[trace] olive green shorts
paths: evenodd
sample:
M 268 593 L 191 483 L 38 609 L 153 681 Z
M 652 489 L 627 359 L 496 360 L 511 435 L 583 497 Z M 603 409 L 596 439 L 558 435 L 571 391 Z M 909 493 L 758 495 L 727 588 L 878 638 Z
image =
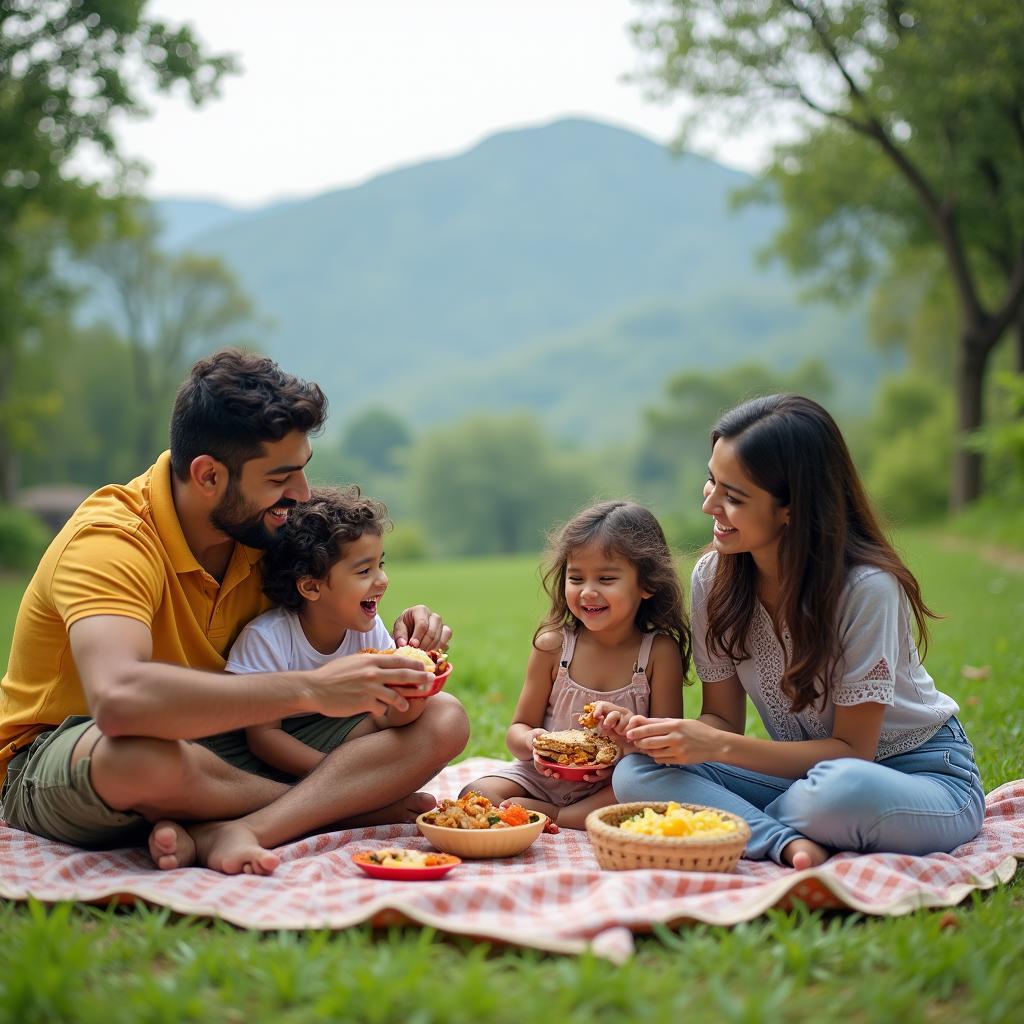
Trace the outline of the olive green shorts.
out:
M 0 816 L 11 826 L 43 837 L 77 846 L 98 848 L 136 844 L 144 839 L 150 825 L 141 815 L 111 809 L 94 790 L 90 779 L 91 752 L 71 768 L 72 753 L 79 739 L 94 722 L 90 717 L 76 716 L 67 718 L 57 729 L 39 735 L 29 749 L 12 758 L 0 796 Z M 282 729 L 324 754 L 340 746 L 365 715 L 342 718 L 308 715 L 282 720 Z M 283 781 L 295 781 L 262 762 L 249 750 L 243 729 L 195 741 L 240 770 Z

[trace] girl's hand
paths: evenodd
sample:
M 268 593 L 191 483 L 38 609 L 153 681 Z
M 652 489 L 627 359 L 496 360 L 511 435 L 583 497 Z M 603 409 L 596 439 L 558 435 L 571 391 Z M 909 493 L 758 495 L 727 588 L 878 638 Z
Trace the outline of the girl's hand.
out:
M 592 782 L 605 781 L 609 779 L 614 769 L 614 764 L 596 769 L 582 777 L 582 781 L 587 782 Z
M 627 727 L 626 737 L 637 752 L 647 755 L 660 764 L 693 764 L 722 760 L 731 735 L 694 719 L 648 719 L 635 715 Z
M 534 750 L 533 757 L 533 763 L 536 770 L 542 775 L 551 778 L 559 778 L 558 774 L 549 767 L 541 762 L 539 753 Z
M 543 728 L 536 727 L 522 733 L 515 738 L 515 747 L 510 743 L 511 752 L 520 760 L 528 760 L 535 759 L 535 754 L 533 746 L 533 741 L 535 737 L 545 731 Z

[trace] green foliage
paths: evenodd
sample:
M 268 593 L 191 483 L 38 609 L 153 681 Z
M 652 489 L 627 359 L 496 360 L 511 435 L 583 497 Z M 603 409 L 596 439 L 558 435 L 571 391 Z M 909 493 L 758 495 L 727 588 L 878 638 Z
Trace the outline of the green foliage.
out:
M 973 441 L 974 445 L 989 456 L 988 467 L 994 481 L 992 490 L 996 493 L 1017 498 L 1024 497 L 1024 374 L 1003 372 L 995 375 L 996 400 L 1001 410 L 1001 416 L 997 418 L 985 429 L 977 433 Z
M 787 217 L 770 250 L 835 298 L 852 295 L 887 266 L 904 278 L 913 265 L 933 267 L 941 257 L 957 305 L 958 361 L 949 360 L 948 328 L 933 333 L 934 365 L 956 366 L 960 375 L 958 420 L 969 429 L 979 427 L 984 375 L 990 355 L 1024 303 L 1024 161 L 1021 157 L 1020 95 L 1024 94 L 1024 25 L 1018 0 L 979 0 L 967 8 L 953 0 L 931 0 L 911 5 L 864 0 L 806 4 L 780 0 L 645 0 L 647 14 L 635 28 L 638 44 L 651 58 L 645 75 L 665 97 L 682 92 L 700 101 L 692 106 L 689 125 L 722 114 L 739 124 L 789 104 L 805 114 L 799 138 L 778 148 L 762 182 L 744 198 L 780 199 Z M 980 485 L 979 457 L 959 449 L 952 498 L 956 505 L 973 499 Z
M 33 514 L 27 511 L 0 504 L 0 570 L 30 570 L 34 569 L 50 540 L 50 536 L 44 524 Z
M 343 431 L 340 446 L 342 454 L 365 466 L 390 471 L 400 468 L 402 452 L 412 444 L 413 438 L 412 430 L 400 416 L 384 407 L 376 407 L 367 410 L 350 420 Z
M 954 427 L 952 402 L 945 390 L 934 382 L 915 376 L 890 377 L 880 389 L 873 415 L 867 426 L 871 454 L 865 478 L 867 487 L 889 520 L 896 523 L 920 522 L 942 516 L 948 508 Z
M 395 525 L 393 530 L 387 534 L 385 541 L 385 549 L 388 557 L 402 561 L 417 561 L 426 558 L 429 552 L 428 545 L 421 529 L 416 525 L 400 523 Z
M 439 428 L 422 435 L 412 455 L 412 486 L 418 519 L 429 534 L 432 548 L 446 554 L 504 554 L 541 549 L 547 529 L 590 499 L 597 489 L 595 474 L 577 456 L 556 452 L 532 417 L 521 415 L 502 417 L 478 417 L 447 428 Z
M 94 240 L 98 224 L 111 205 L 103 199 L 133 184 L 129 168 L 118 161 L 110 122 L 120 116 L 145 112 L 139 96 L 147 85 L 166 91 L 183 82 L 196 104 L 215 92 L 221 75 L 232 69 L 230 58 L 205 56 L 189 28 L 176 28 L 144 16 L 145 3 L 134 0 L 54 0 L 43 5 L 19 1 L 4 4 L 0 24 L 0 136 L 4 141 L 4 167 L 0 188 L 0 360 L 0 407 L 15 394 L 23 404 L 29 393 L 13 387 L 25 361 L 32 361 L 32 333 L 69 303 L 68 287 L 53 270 L 54 255 L 60 251 L 84 251 Z M 0 418 L 0 496 L 9 495 L 15 487 L 14 468 L 22 440 L 8 430 L 14 416 L 11 412 Z M 104 186 L 86 183 L 71 163 L 82 146 L 92 144 L 110 159 L 114 169 Z

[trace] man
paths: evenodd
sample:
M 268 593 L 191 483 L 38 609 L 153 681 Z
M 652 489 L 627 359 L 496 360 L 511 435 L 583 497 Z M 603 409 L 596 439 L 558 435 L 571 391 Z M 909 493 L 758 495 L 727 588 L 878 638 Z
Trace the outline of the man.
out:
M 310 496 L 304 470 L 312 454 L 308 438 L 326 419 L 326 401 L 319 387 L 284 373 L 269 359 L 227 349 L 197 363 L 178 393 L 171 418 L 171 446 L 146 473 L 124 486 L 107 486 L 88 498 L 50 545 L 23 597 L 15 627 L 8 672 L 0 684 L 0 813 L 11 825 L 42 836 L 83 846 L 121 845 L 146 830 L 152 860 L 163 870 L 199 863 L 226 873 L 269 873 L 280 860 L 271 848 L 318 829 L 410 820 L 434 800 L 417 789 L 462 750 L 469 736 L 465 711 L 448 693 L 433 696 L 415 723 L 344 742 L 344 728 L 317 769 L 295 784 L 233 764 L 220 739 L 246 726 L 303 713 L 337 718 L 408 707 L 404 694 L 427 689 L 433 677 L 398 655 L 359 655 L 338 659 L 315 670 L 235 676 L 224 673 L 225 655 L 243 625 L 269 605 L 262 593 L 258 561 L 295 504 Z M 445 647 L 452 631 L 424 605 L 405 610 L 394 625 L 395 643 Z

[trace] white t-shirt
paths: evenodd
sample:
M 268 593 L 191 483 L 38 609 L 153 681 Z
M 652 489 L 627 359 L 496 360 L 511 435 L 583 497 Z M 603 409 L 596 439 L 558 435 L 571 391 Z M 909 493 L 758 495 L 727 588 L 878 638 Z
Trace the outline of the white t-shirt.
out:
M 389 649 L 395 646 L 379 614 L 370 632 L 347 631 L 337 650 L 327 654 L 320 653 L 310 644 L 303 631 L 297 613 L 283 607 L 276 607 L 256 617 L 241 632 L 230 650 L 225 671 L 236 674 L 315 669 L 339 657 L 356 653 L 363 648 Z
M 931 737 L 959 708 L 953 699 L 939 691 L 920 660 L 912 632 L 909 600 L 895 577 L 870 565 L 850 569 L 837 611 L 837 624 L 843 654 L 836 678 L 824 699 L 794 714 L 781 686 L 785 662 L 793 654 L 788 631 L 783 627 L 781 645 L 767 610 L 757 601 L 747 646 L 751 657 L 737 664 L 720 652 L 708 653 L 706 642 L 707 622 L 706 599 L 714 578 L 718 552 L 708 552 L 695 566 L 692 576 L 691 620 L 695 669 L 703 684 L 711 685 L 737 675 L 773 740 L 825 739 L 832 735 L 835 704 L 847 706 L 870 702 L 887 705 L 875 760 L 879 760 L 912 750 Z

